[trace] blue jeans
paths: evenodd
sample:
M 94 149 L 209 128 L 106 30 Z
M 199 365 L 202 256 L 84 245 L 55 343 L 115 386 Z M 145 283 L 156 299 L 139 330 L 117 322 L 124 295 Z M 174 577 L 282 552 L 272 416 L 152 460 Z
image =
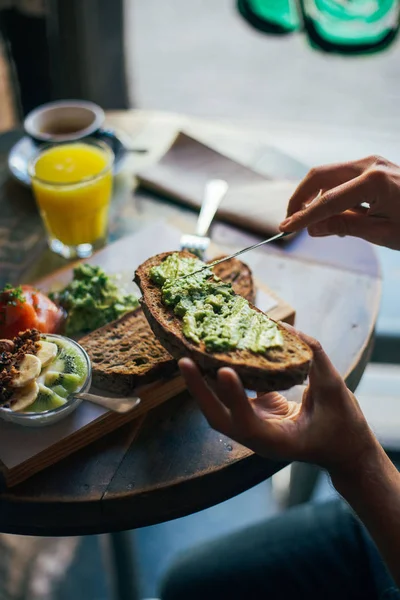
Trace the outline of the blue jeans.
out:
M 174 564 L 164 580 L 161 591 L 161 600 L 308 600 L 400 600 L 400 593 L 388 572 L 374 544 L 360 522 L 343 501 L 335 500 L 321 504 L 308 504 L 297 507 L 267 521 L 257 524 L 188 552 Z

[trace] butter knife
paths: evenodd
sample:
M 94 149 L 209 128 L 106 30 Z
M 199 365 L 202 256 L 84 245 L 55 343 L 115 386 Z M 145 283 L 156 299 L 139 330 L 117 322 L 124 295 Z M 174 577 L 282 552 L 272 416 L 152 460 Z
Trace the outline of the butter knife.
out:
M 290 234 L 289 232 L 281 232 L 267 239 L 248 247 L 228 256 L 208 264 L 194 272 L 189 274 L 184 275 L 178 278 L 179 279 L 185 278 L 192 275 L 199 273 L 204 270 L 212 268 L 224 262 L 237 257 L 249 251 L 259 247 L 270 242 L 278 240 Z

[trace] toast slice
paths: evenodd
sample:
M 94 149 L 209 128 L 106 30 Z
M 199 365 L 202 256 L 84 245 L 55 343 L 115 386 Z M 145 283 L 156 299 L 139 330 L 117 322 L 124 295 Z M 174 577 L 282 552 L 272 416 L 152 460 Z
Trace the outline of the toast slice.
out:
M 153 382 L 160 378 L 172 376 L 177 369 L 176 361 L 160 343 L 153 333 L 140 307 L 118 319 L 100 328 L 80 339 L 80 343 L 88 353 L 92 364 L 92 375 L 93 385 L 100 389 L 123 395 L 129 394 L 135 387 Z M 216 266 L 214 270 L 217 275 L 226 282 L 231 282 L 234 290 L 249 301 L 254 303 L 255 293 L 255 288 L 251 270 L 248 266 L 237 259 L 233 259 Z
M 94 331 L 82 338 L 79 342 L 89 355 L 92 366 L 92 384 L 99 389 L 117 393 L 119 395 L 127 395 L 137 386 L 150 383 L 160 378 L 172 375 L 177 370 L 176 361 L 158 341 L 154 335 L 140 307 L 116 320 Z
M 218 369 L 225 366 L 233 368 L 238 374 L 247 389 L 266 392 L 271 391 L 288 389 L 295 385 L 303 383 L 307 376 L 312 356 L 311 349 L 304 342 L 284 328 L 278 325 L 283 337 L 283 348 L 271 348 L 263 354 L 257 354 L 247 350 L 238 349 L 234 351 L 224 352 L 212 352 L 206 351 L 204 343 L 196 344 L 187 339 L 182 332 L 182 321 L 162 301 L 161 289 L 150 280 L 150 269 L 165 260 L 173 252 L 168 252 L 154 256 L 143 263 L 137 270 L 135 274 L 135 280 L 142 292 L 142 299 L 141 304 L 144 312 L 154 333 L 161 343 L 172 356 L 177 359 L 187 356 L 191 357 L 199 366 L 205 374 L 215 377 Z M 184 251 L 179 254 L 183 257 L 194 257 L 188 252 Z M 253 305 L 254 310 L 260 310 Z

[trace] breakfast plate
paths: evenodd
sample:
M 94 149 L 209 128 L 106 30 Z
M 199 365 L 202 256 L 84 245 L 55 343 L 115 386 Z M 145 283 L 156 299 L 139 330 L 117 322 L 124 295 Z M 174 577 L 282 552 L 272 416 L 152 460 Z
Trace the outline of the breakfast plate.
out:
M 30 136 L 24 136 L 14 145 L 9 154 L 8 159 L 8 166 L 10 173 L 15 180 L 28 187 L 31 185 L 31 179 L 28 170 L 28 166 L 29 162 L 38 150 L 38 146 Z M 114 175 L 116 175 L 122 170 L 127 152 L 129 153 L 130 141 L 126 134 L 109 129 L 101 129 L 93 137 L 108 144 L 113 151 L 115 156 L 114 165 Z
M 21 289 L 27 299 L 23 305 L 34 320 L 30 326 L 43 331 L 44 324 L 57 322 L 58 312 L 54 311 L 49 295 L 75 317 L 68 332 L 73 339 L 77 339 L 89 357 L 92 386 L 90 391 L 101 395 L 106 391 L 108 396 L 134 394 L 142 400 L 136 409 L 126 414 L 118 414 L 88 402 L 64 404 L 66 408 L 53 413 L 56 421 L 38 432 L 33 427 L 23 427 L 13 419 L 0 419 L 0 486 L 2 479 L 9 488 L 131 421 L 141 423 L 141 417 L 184 390 L 185 386 L 177 371 L 175 361 L 156 341 L 141 310 L 132 305 L 132 294 L 137 296 L 139 291 L 131 281 L 134 269 L 153 254 L 179 247 L 181 231 L 159 221 L 135 234 L 121 239 L 94 255 L 86 263 L 92 268 L 83 270 L 83 263 L 77 271 L 78 264 L 69 265 L 36 283 L 36 289 L 23 285 Z M 256 306 L 270 313 L 273 319 L 293 322 L 294 310 L 256 279 Z M 110 279 L 105 282 L 108 299 L 114 296 L 115 286 L 126 291 L 126 295 L 118 298 L 118 310 L 123 310 L 123 302 L 130 311 L 122 317 L 105 309 L 103 302 L 97 306 L 93 292 L 85 294 L 98 277 L 104 281 L 104 275 L 95 268 L 102 269 Z M 74 335 L 79 319 L 87 324 L 89 315 L 93 320 L 90 329 L 99 328 L 83 337 Z M 120 268 L 125 265 L 127 256 L 132 258 L 129 274 L 129 287 Z M 102 325 L 98 318 L 105 316 L 115 321 Z M 49 378 L 43 384 L 65 386 Z M 75 308 L 71 313 L 71 301 L 75 296 L 77 301 Z M 64 391 L 58 386 L 55 392 L 59 395 Z M 32 308 L 27 305 L 32 295 Z M 213 247 L 213 254 L 221 250 Z M 7 415 L 18 418 L 18 413 Z M 35 419 L 42 420 L 43 414 Z M 51 366 L 50 372 L 57 370 Z M 142 340 L 139 348 L 138 339 Z

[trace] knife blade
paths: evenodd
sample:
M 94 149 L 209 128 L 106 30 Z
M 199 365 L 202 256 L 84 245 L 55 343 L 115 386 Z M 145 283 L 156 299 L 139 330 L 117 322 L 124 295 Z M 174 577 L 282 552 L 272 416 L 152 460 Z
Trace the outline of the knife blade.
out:
M 228 256 L 208 264 L 194 272 L 189 274 L 186 274 L 178 278 L 179 279 L 185 278 L 196 274 L 202 272 L 203 270 L 212 268 L 224 262 L 237 257 L 249 251 L 273 241 L 280 239 L 291 234 L 288 232 L 281 232 L 267 239 L 246 248 L 240 250 Z

